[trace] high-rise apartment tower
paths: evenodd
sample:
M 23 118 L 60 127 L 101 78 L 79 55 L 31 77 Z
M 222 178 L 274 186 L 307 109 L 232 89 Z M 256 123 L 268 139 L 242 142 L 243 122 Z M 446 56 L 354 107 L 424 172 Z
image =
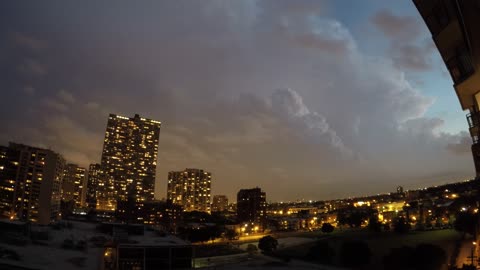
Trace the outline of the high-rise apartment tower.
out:
M 58 219 L 60 211 L 61 191 L 61 186 L 64 174 L 65 162 L 62 156 L 48 149 L 44 149 L 15 143 L 10 143 L 8 147 L 0 147 L 0 183 L 2 183 L 2 200 L 1 209 L 3 213 L 11 213 L 9 218 L 35 222 L 41 224 L 47 224 Z
M 172 171 L 168 173 L 167 199 L 171 201 L 172 203 L 177 204 L 183 207 L 184 211 L 201 211 L 210 213 L 211 209 L 211 173 L 198 169 L 188 169 L 188 168 L 183 171 Z
M 105 204 L 97 204 L 99 209 L 106 210 L 114 210 L 116 206 L 116 201 L 125 201 L 131 196 L 136 202 L 150 201 L 154 199 L 154 188 L 160 128 L 161 122 L 141 117 L 137 114 L 132 118 L 111 114 L 108 119 L 103 148 L 101 162 L 102 175 L 105 193 Z
M 75 164 L 66 164 L 65 171 L 62 186 L 62 200 L 66 202 L 73 201 L 76 207 L 80 207 L 84 206 L 85 202 L 86 182 L 86 169 Z

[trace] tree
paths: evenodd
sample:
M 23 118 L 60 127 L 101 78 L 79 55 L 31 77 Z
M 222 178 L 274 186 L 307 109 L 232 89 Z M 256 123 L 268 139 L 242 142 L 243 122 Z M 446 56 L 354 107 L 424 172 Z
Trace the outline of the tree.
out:
M 442 265 L 446 263 L 447 259 L 446 252 L 440 247 L 435 245 L 429 244 L 420 244 L 415 248 L 414 264 L 418 270 L 437 270 L 441 269 Z
M 413 269 L 413 262 L 412 258 L 413 258 L 415 254 L 415 249 L 412 247 L 404 246 L 399 248 L 392 248 L 389 254 L 385 255 L 383 259 L 384 269 L 394 270 L 398 270 Z
M 257 246 L 256 246 L 253 244 L 248 244 L 247 248 L 247 252 L 250 256 L 255 254 L 258 250 Z
M 375 232 L 381 232 L 382 225 L 380 221 L 378 220 L 378 216 L 376 215 L 372 215 L 369 220 L 368 227 L 369 230 Z
M 335 255 L 335 251 L 334 250 L 329 244 L 327 241 L 318 241 L 314 246 L 309 249 L 307 256 L 308 259 L 324 264 L 331 264 Z
M 350 267 L 361 267 L 366 265 L 370 263 L 370 259 L 372 254 L 369 247 L 367 243 L 363 241 L 353 240 L 351 241 L 347 241 L 343 243 L 340 248 L 340 261 L 343 266 Z
M 329 223 L 323 223 L 321 229 L 322 232 L 325 233 L 330 233 L 334 231 L 334 226 Z
M 349 207 L 338 210 L 337 215 L 337 219 L 340 225 L 344 225 L 348 224 L 351 228 L 356 228 L 360 227 L 363 222 L 367 220 L 372 213 L 372 209 L 367 207 L 360 208 L 356 208 L 352 206 L 349 206 Z
M 258 248 L 264 252 L 265 253 L 270 253 L 277 249 L 278 244 L 278 240 L 273 237 L 268 235 L 269 236 L 262 237 L 259 241 Z
M 206 234 L 209 236 L 209 240 L 214 240 L 217 238 L 221 237 L 223 230 L 220 226 L 214 225 L 216 226 L 207 226 L 205 229 Z
M 472 235 L 476 234 L 475 233 L 475 228 L 477 227 L 478 221 L 478 216 L 474 214 L 466 212 L 460 212 L 457 216 L 454 225 L 455 230 L 460 231 L 458 232 L 468 233 Z
M 390 253 L 385 256 L 383 260 L 385 269 L 398 270 L 404 270 L 408 269 L 417 270 L 437 270 L 441 269 L 446 262 L 447 258 L 445 251 L 440 247 L 430 244 L 419 244 L 416 248 L 406 246 L 399 248 L 395 248 L 391 249 Z
M 363 213 L 359 211 L 355 211 L 351 213 L 348 220 L 349 225 L 353 228 L 357 228 L 361 226 L 361 225 L 365 218 L 366 220 L 366 215 Z
M 201 229 L 188 229 L 186 230 L 187 234 L 187 239 L 191 242 L 193 243 L 198 242 L 205 242 L 209 240 L 210 240 L 210 235 L 209 235 L 207 230 L 203 228 L 199 228 Z
M 393 223 L 394 229 L 395 232 L 400 233 L 407 233 L 410 229 L 410 225 L 404 217 L 398 217 L 400 218 L 396 218 Z
M 226 230 L 224 235 L 226 239 L 231 240 L 237 240 L 238 238 L 238 233 L 234 230 L 228 229 Z

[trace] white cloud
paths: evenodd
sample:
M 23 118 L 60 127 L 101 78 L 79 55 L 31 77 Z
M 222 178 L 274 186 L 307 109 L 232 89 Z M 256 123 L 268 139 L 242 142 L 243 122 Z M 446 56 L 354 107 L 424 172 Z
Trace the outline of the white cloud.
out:
M 65 90 L 61 89 L 58 93 L 57 95 L 60 100 L 66 103 L 70 103 L 70 104 L 75 102 L 75 100 L 73 96 L 70 92 L 68 92 Z
M 67 105 L 64 104 L 60 102 L 55 99 L 49 98 L 45 98 L 42 100 L 42 104 L 47 107 L 61 112 L 66 112 L 68 109 Z

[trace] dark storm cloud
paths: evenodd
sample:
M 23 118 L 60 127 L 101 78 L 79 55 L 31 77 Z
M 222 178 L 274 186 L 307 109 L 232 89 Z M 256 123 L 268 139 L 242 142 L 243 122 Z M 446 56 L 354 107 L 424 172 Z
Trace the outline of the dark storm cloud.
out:
M 43 40 L 32 37 L 21 33 L 15 32 L 10 34 L 12 35 L 9 38 L 12 43 L 17 46 L 31 51 L 38 52 L 43 50 L 47 48 L 48 44 Z
M 453 142 L 447 145 L 447 149 L 458 155 L 465 155 L 469 156 L 472 154 L 471 150 L 472 140 L 468 132 L 461 132 L 452 139 Z
M 157 197 L 164 197 L 167 171 L 199 166 L 214 173 L 213 192 L 233 195 L 239 188 L 259 186 L 266 190 L 270 199 L 322 198 L 385 192 L 400 184 L 413 187 L 424 181 L 445 181 L 440 175 L 464 177 L 473 171 L 470 156 L 451 152 L 452 145 L 459 144 L 459 134 L 440 134 L 436 131 L 443 121 L 425 117 L 425 113 L 434 101 L 412 86 L 398 67 L 382 56 L 367 56 L 358 47 L 349 31 L 341 22 L 323 15 L 329 9 L 322 3 L 305 1 L 293 6 L 290 1 L 217 1 L 197 1 L 148 2 L 148 6 L 132 5 L 107 6 L 96 4 L 90 9 L 75 4 L 39 6 L 36 12 L 29 11 L 19 5 L 8 10 L 11 14 L 8 27 L 0 33 L 6 40 L 0 55 L 7 55 L 0 64 L 3 73 L 0 79 L 5 90 L 0 119 L 5 128 L 0 137 L 2 143 L 13 140 L 52 148 L 64 154 L 69 160 L 84 165 L 99 161 L 108 112 L 132 117 L 135 113 L 162 121 L 158 164 Z M 28 74 L 16 68 L 26 59 L 31 59 L 46 71 Z
M 393 55 L 393 59 L 396 65 L 400 68 L 404 68 L 412 70 L 423 71 L 428 70 L 432 68 L 432 63 L 428 56 L 430 51 L 428 48 L 410 44 L 405 44 L 407 45 L 402 45 L 398 46 L 394 45 L 392 50 L 397 52 Z
M 417 39 L 419 38 L 423 26 L 418 17 L 397 15 L 388 10 L 380 10 L 371 17 L 371 21 L 374 26 L 382 32 L 385 36 L 389 38 L 391 43 L 389 53 L 392 57 L 393 62 L 399 69 L 403 69 L 415 71 L 426 71 L 432 68 L 431 58 L 432 48 L 432 41 L 425 44 L 419 44 Z
M 410 39 L 418 37 L 420 33 L 420 28 L 419 30 L 420 23 L 418 17 L 408 16 L 401 16 L 393 14 L 390 10 L 381 10 L 376 13 L 371 19 L 372 23 L 377 27 L 387 36 L 393 39 Z

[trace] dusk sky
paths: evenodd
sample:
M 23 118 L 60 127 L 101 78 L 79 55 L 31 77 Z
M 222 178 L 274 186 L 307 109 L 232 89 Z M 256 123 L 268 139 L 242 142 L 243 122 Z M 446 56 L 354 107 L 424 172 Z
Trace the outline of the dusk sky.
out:
M 452 86 L 452 81 L 424 23 L 411 1 L 380 1 L 220 0 L 186 1 L 173 0 L 132 2 L 60 1 L 1 1 L 0 6 L 0 145 L 11 141 L 50 148 L 62 154 L 68 161 L 85 166 L 100 160 L 108 113 L 132 117 L 136 114 L 162 122 L 156 182 L 156 198 L 166 197 L 167 171 L 199 168 L 212 172 L 212 195 L 227 194 L 232 201 L 238 189 L 259 186 L 266 192 L 268 201 L 307 199 L 318 200 L 390 192 L 400 185 L 410 189 L 466 179 L 475 176 L 466 121 Z

